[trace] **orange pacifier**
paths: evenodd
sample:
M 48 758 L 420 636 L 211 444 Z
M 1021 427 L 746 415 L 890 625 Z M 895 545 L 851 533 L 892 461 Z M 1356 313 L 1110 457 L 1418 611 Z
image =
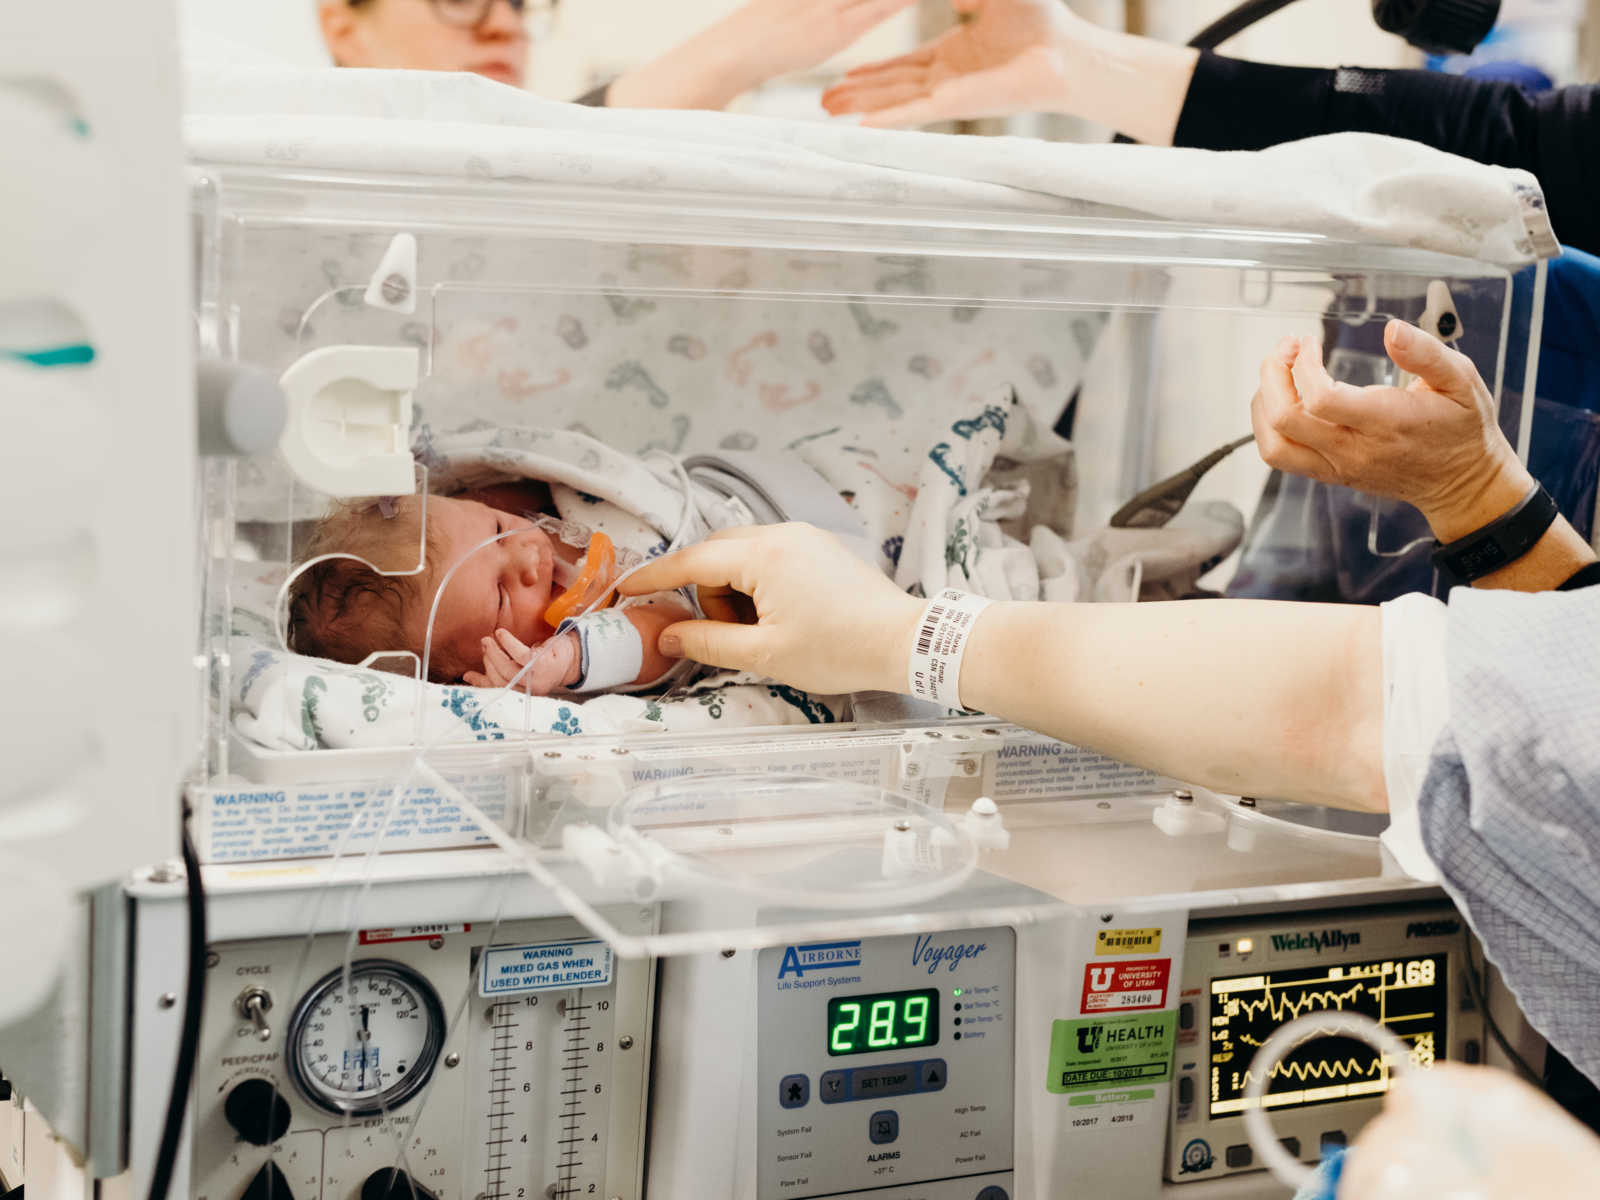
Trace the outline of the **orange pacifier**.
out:
M 607 534 L 598 531 L 592 534 L 577 580 L 549 605 L 544 614 L 544 621 L 553 629 L 558 628 L 565 619 L 609 604 L 613 584 L 617 577 L 615 548 Z

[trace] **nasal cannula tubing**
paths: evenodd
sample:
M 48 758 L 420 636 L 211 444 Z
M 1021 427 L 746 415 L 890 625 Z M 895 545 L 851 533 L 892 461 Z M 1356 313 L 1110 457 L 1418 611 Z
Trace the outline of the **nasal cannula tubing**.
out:
M 1312 1182 L 1316 1172 L 1290 1155 L 1273 1133 L 1264 1104 L 1268 1085 L 1280 1061 L 1304 1042 L 1327 1036 L 1343 1036 L 1364 1042 L 1378 1052 L 1391 1076 L 1401 1076 L 1413 1070 L 1410 1048 L 1387 1028 L 1364 1015 L 1341 1010 L 1307 1014 L 1279 1027 L 1251 1059 L 1249 1080 L 1244 1093 L 1245 1107 L 1243 1117 L 1247 1136 L 1257 1156 L 1278 1180 L 1298 1190 Z

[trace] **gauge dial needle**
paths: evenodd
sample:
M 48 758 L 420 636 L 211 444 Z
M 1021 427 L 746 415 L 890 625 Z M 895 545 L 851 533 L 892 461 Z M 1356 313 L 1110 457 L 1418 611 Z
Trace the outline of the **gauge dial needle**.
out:
M 360 1068 L 361 1072 L 360 1087 L 365 1090 L 368 1050 L 370 1039 L 370 1030 L 369 1026 L 370 1014 L 370 1007 L 364 1005 L 360 1008 L 362 1028 L 360 1037 L 361 1043 L 361 1049 Z

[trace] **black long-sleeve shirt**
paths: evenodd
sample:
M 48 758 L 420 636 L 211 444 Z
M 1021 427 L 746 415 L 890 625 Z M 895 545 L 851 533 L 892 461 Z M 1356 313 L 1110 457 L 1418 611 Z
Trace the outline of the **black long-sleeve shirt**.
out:
M 1409 139 L 1485 163 L 1526 169 L 1539 180 L 1556 234 L 1565 245 L 1600 254 L 1600 85 L 1569 86 L 1531 97 L 1513 84 L 1415 70 L 1323 69 L 1285 67 L 1226 58 L 1208 52 L 1201 55 L 1175 130 L 1174 144 L 1217 150 L 1254 150 L 1284 142 L 1336 131 L 1365 131 Z

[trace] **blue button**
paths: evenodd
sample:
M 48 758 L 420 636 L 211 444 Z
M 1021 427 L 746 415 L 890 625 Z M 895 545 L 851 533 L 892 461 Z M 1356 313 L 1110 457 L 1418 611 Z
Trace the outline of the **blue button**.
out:
M 808 1103 L 810 1096 L 809 1076 L 802 1074 L 794 1074 L 783 1077 L 779 1084 L 779 1099 L 781 1107 L 788 1109 L 800 1108 Z
M 1008 1192 L 1002 1187 L 993 1185 L 983 1188 L 977 1195 L 976 1200 L 1009 1200 Z
M 869 1099 L 913 1093 L 921 1089 L 919 1063 L 907 1063 L 855 1069 L 852 1073 L 850 1093 L 852 1099 Z
M 891 1109 L 873 1113 L 869 1121 L 869 1137 L 872 1144 L 881 1145 L 893 1143 L 897 1140 L 899 1131 L 898 1114 Z
M 919 1064 L 920 1070 L 920 1091 L 937 1091 L 943 1089 L 948 1079 L 948 1069 L 945 1060 L 940 1059 L 924 1060 Z
M 836 1103 L 850 1100 L 850 1072 L 846 1070 L 833 1070 L 823 1074 L 819 1081 L 819 1096 L 823 1103 Z

